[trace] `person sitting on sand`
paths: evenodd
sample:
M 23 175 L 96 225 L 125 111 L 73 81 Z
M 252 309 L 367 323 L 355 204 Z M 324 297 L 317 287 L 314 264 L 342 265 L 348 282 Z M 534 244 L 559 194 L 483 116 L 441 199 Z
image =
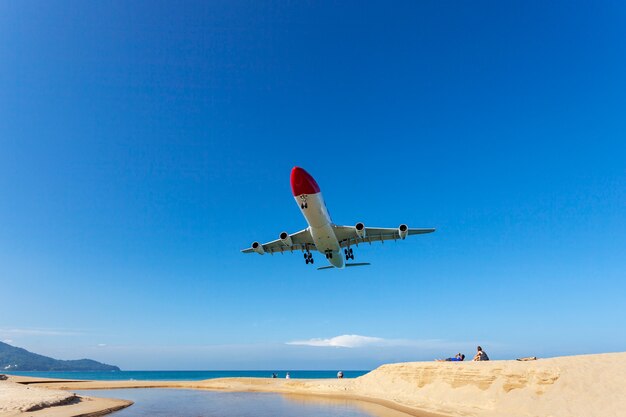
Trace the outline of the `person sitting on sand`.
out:
M 438 359 L 435 361 L 463 361 L 466 355 L 459 353 L 454 356 L 455 357 L 443 359 Z
M 285 376 L 286 379 L 290 379 L 290 374 L 288 371 L 286 374 L 286 378 Z
M 474 356 L 473 361 L 487 361 L 490 359 L 489 358 L 485 352 L 483 350 L 481 346 L 478 346 L 477 349 L 477 354 Z
M 337 378 L 340 379 L 342 379 L 344 376 L 343 372 L 341 371 L 340 370 L 337 374 Z

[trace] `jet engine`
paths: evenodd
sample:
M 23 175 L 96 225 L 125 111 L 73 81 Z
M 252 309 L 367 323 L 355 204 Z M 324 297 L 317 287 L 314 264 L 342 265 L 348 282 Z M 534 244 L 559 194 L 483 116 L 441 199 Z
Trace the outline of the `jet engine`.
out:
M 280 233 L 279 237 L 282 243 L 286 246 L 291 247 L 293 244 L 292 240 L 288 233 L 287 232 L 284 232 Z
M 405 238 L 408 234 L 408 226 L 405 224 L 401 224 L 398 228 L 399 237 L 402 239 L 406 239 Z
M 253 242 L 251 246 L 253 250 L 257 253 L 261 255 L 263 255 L 265 252 L 262 245 L 258 242 L 257 241 Z
M 360 222 L 355 225 L 355 229 L 356 233 L 359 238 L 365 238 L 366 234 L 366 230 L 364 224 L 361 222 Z

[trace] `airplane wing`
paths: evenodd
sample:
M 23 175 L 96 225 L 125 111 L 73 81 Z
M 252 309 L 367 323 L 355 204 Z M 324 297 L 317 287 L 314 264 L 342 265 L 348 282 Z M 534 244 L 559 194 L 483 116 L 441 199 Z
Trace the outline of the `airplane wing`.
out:
M 256 250 L 252 247 L 243 250 L 240 252 L 247 253 L 262 253 L 263 252 L 272 254 L 277 252 L 281 252 L 299 250 L 315 250 L 316 248 L 315 244 L 308 228 L 289 235 L 291 242 L 290 246 L 281 239 L 279 239 L 259 245 L 263 250 L 260 252 L 258 247 Z
M 337 238 L 341 247 L 362 243 L 369 243 L 379 241 L 403 239 L 400 235 L 399 228 L 364 227 L 365 235 L 359 235 L 355 227 L 356 226 L 333 226 Z M 433 228 L 408 228 L 406 235 L 407 236 L 419 234 L 431 233 L 436 230 Z

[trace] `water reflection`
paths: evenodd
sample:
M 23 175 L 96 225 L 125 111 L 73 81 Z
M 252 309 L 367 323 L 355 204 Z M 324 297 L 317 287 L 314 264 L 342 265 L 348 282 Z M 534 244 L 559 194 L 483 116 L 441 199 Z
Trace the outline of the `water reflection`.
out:
M 319 396 L 321 397 L 293 394 L 281 394 L 285 399 L 304 406 L 312 404 L 325 405 L 332 407 L 350 407 L 360 409 L 366 416 L 383 417 L 411 417 L 410 415 L 375 403 L 347 399 Z
M 278 417 L 409 417 L 406 414 L 367 402 L 321 397 L 312 397 L 300 395 L 285 395 L 265 393 L 230 393 L 196 390 L 174 389 L 123 389 L 119 390 L 101 390 L 77 391 L 78 394 L 96 397 L 121 398 L 134 401 L 135 405 L 114 413 L 111 417 Z

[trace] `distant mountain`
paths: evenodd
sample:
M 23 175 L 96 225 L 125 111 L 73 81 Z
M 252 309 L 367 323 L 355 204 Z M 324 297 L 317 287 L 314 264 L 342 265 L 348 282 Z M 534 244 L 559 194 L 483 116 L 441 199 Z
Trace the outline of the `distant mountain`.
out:
M 70 360 L 59 360 L 30 352 L 22 348 L 15 347 L 0 341 L 0 371 L 84 371 L 120 371 L 118 367 L 101 363 L 90 359 Z

